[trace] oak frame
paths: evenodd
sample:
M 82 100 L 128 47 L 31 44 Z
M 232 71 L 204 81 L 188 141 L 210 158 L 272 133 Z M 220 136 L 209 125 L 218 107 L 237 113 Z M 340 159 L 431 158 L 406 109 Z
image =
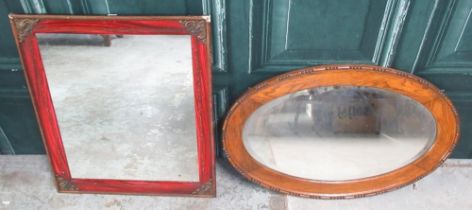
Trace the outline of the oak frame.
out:
M 325 199 L 331 199 L 352 198 L 369 196 L 393 190 L 412 183 L 427 175 L 444 162 L 457 143 L 459 136 L 459 117 L 451 101 L 438 89 L 430 83 L 411 74 L 389 68 L 370 65 L 323 65 L 297 70 L 274 77 L 259 84 L 247 91 L 244 95 L 240 97 L 230 110 L 223 126 L 223 147 L 229 161 L 240 173 L 248 179 L 264 187 L 280 192 L 298 196 Z M 437 133 L 433 144 L 429 150 L 408 165 L 380 175 L 358 179 L 342 181 L 332 181 L 314 180 L 291 176 L 267 167 L 250 156 L 243 143 L 242 134 L 245 122 L 257 108 L 278 97 L 305 89 L 332 85 L 341 86 L 356 86 L 371 87 L 390 91 L 410 97 L 425 107 L 433 116 L 436 121 L 436 129 Z
M 28 88 L 31 96 L 43 140 L 56 180 L 58 192 L 78 193 L 136 194 L 151 195 L 178 195 L 208 197 L 214 197 L 216 193 L 214 142 L 212 121 L 211 54 L 210 18 L 206 16 L 171 16 L 167 17 L 145 16 L 74 16 L 52 15 L 29 15 L 9 14 L 10 21 L 22 63 Z M 194 94 L 195 118 L 196 122 L 199 177 L 199 182 L 169 181 L 145 181 L 105 179 L 80 179 L 71 177 L 69 168 L 44 69 L 40 55 L 36 33 L 81 33 L 106 35 L 107 34 L 124 34 L 143 35 L 147 34 L 160 35 L 191 35 Z

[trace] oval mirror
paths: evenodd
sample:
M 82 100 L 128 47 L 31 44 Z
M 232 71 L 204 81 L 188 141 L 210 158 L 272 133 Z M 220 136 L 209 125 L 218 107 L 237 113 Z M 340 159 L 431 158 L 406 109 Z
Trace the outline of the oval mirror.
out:
M 458 117 L 452 104 L 437 88 L 420 78 L 395 70 L 375 66 L 359 65 L 348 66 L 342 65 L 331 65 L 308 68 L 291 72 L 261 83 L 242 96 L 229 113 L 224 126 L 224 148 L 232 165 L 248 178 L 262 185 L 279 191 L 297 195 L 324 198 L 346 198 L 371 195 L 397 188 L 410 183 L 424 176 L 436 168 L 449 154 L 456 143 L 458 136 Z

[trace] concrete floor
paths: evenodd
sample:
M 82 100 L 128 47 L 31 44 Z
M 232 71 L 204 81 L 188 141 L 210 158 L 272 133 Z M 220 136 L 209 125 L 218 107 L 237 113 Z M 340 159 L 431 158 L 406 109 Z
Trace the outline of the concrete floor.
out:
M 466 210 L 472 209 L 472 160 L 461 160 L 455 159 L 447 160 L 444 165 L 433 173 L 418 182 L 395 191 L 371 197 L 346 200 L 323 200 L 309 199 L 283 195 L 267 190 L 245 180 L 233 169 L 226 162 L 219 160 L 217 167 L 217 198 L 209 198 L 169 197 L 79 194 L 57 194 L 46 156 L 41 155 L 23 156 L 0 156 L 0 210 L 20 210 L 65 209 L 69 210 L 98 209 L 123 209 L 182 210 L 187 209 L 204 210 L 208 209 L 239 210 L 248 210 L 252 209 L 265 210 L 348 210 L 352 209 L 361 210 Z

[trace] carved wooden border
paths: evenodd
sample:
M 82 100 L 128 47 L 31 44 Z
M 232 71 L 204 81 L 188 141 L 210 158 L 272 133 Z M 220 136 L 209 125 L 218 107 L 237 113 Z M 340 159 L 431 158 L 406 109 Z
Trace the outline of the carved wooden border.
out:
M 354 198 L 374 195 L 393 190 L 417 181 L 431 172 L 444 162 L 457 143 L 459 136 L 459 117 L 451 101 L 438 89 L 433 85 L 425 80 L 407 73 L 389 68 L 370 65 L 324 65 L 301 69 L 277 76 L 261 83 L 252 88 L 239 98 L 229 112 L 223 127 L 223 146 L 230 163 L 245 177 L 256 183 L 272 190 L 297 196 L 326 199 Z M 383 89 L 410 97 L 428 109 L 436 120 L 436 133 L 435 141 L 428 151 L 409 164 L 405 166 L 381 175 L 359 179 L 333 182 L 307 179 L 287 175 L 267 167 L 252 158 L 244 146 L 242 138 L 242 133 L 245 122 L 257 108 L 278 97 L 305 89 L 334 85 L 343 86 L 359 86 Z
M 15 37 L 23 67 L 29 91 L 31 95 L 34 107 L 44 144 L 50 160 L 57 187 L 60 192 L 81 193 L 87 192 L 92 193 L 163 195 L 179 195 L 209 197 L 214 197 L 216 193 L 215 170 L 214 143 L 212 119 L 211 54 L 211 38 L 209 17 L 203 16 L 170 16 L 166 17 L 146 16 L 73 16 L 51 15 L 24 15 L 10 14 L 10 21 Z M 159 34 L 168 35 L 190 35 L 192 56 L 194 97 L 198 158 L 198 165 L 199 181 L 160 181 L 138 180 L 82 179 L 71 177 L 67 159 L 63 145 L 59 128 L 40 54 L 36 33 L 79 33 L 104 35 L 111 34 L 155 35 Z

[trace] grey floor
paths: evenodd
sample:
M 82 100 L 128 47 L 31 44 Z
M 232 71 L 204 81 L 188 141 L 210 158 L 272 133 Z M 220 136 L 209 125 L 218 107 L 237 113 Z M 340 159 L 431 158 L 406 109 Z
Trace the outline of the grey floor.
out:
M 56 192 L 53 182 L 47 157 L 43 155 L 30 155 L 26 156 L 0 156 L 0 209 L 19 209 L 23 210 L 44 209 L 163 209 L 196 209 L 200 210 L 211 209 L 239 210 L 260 209 L 282 210 L 287 209 L 305 210 L 309 209 L 324 210 L 356 209 L 363 210 L 424 210 L 472 210 L 472 160 L 463 160 L 451 159 L 432 174 L 414 184 L 392 192 L 371 197 L 347 200 L 321 200 L 301 198 L 283 195 L 264 189 L 243 179 L 242 177 L 223 161 L 219 160 L 217 167 L 217 198 L 209 198 L 167 197 L 151 196 L 98 195 L 88 194 L 61 194 Z

